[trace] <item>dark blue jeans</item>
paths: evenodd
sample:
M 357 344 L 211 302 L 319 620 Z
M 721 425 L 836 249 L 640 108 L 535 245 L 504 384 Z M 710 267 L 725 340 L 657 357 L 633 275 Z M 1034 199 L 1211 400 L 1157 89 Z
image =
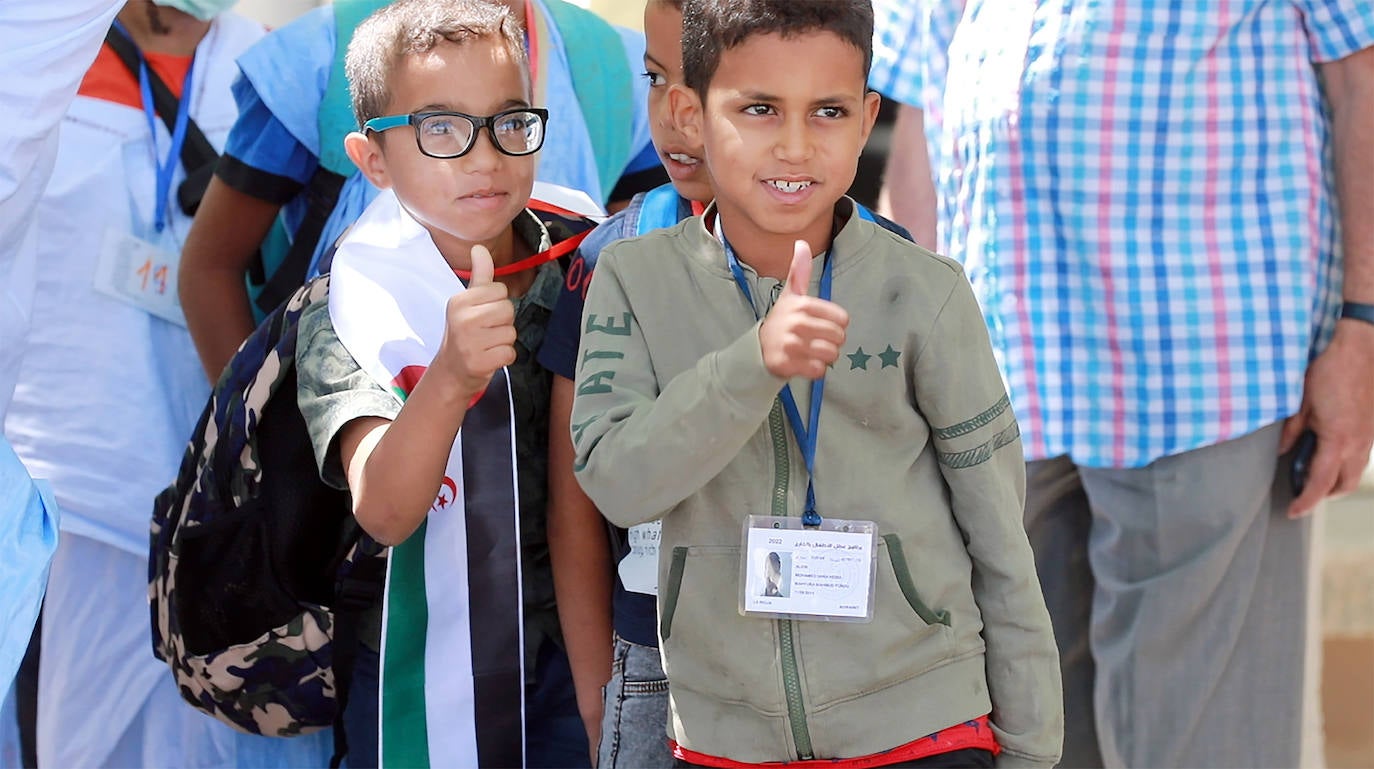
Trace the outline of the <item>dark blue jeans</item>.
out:
M 554 642 L 546 639 L 538 652 L 534 683 L 526 687 L 527 769 L 589 769 L 590 761 L 587 737 L 577 706 L 570 668 L 565 652 Z M 379 764 L 377 751 L 379 654 L 360 646 L 355 659 L 353 680 L 344 717 L 345 732 L 348 742 L 348 753 L 343 765 L 349 769 L 375 769 Z
M 545 640 L 538 653 L 535 682 L 526 687 L 527 769 L 591 769 L 590 753 L 586 732 L 578 709 L 570 666 L 565 651 L 551 640 Z

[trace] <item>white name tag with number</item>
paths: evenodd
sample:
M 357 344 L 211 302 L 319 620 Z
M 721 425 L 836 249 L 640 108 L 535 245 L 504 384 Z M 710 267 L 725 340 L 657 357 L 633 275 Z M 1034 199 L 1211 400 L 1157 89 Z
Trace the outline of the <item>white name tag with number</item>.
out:
M 627 591 L 657 596 L 659 549 L 662 525 L 660 521 L 653 521 L 631 527 L 627 532 L 630 551 L 618 564 L 618 573 Z
M 94 286 L 97 291 L 139 308 L 151 314 L 184 327 L 186 323 L 179 301 L 177 287 L 179 254 L 166 251 L 151 243 L 116 229 L 108 229 L 105 234 L 94 278 Z
M 749 516 L 745 524 L 742 550 L 740 614 L 807 620 L 866 622 L 872 620 L 876 571 L 876 524 L 870 521 L 826 519 L 818 529 L 803 528 L 800 519 L 768 516 Z

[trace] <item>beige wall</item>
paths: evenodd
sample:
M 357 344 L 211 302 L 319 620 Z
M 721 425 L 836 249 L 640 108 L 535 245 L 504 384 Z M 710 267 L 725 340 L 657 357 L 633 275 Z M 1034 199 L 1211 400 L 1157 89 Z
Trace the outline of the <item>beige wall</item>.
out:
M 271 27 L 280 27 L 302 13 L 323 4 L 317 0 L 241 0 L 233 7 L 236 12 L 257 20 Z
M 240 0 L 234 10 L 274 27 L 282 25 L 309 9 L 324 4 L 319 0 Z M 576 4 L 590 8 L 614 23 L 637 29 L 642 28 L 642 14 L 645 0 L 570 0 Z
M 644 0 L 590 0 L 590 2 L 579 3 L 591 8 L 603 17 L 614 23 L 641 30 L 643 16 Z

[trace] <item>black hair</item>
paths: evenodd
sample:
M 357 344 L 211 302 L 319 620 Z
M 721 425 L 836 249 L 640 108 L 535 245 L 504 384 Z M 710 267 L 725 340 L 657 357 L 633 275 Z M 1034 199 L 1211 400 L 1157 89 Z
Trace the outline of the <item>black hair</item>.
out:
M 683 63 L 685 84 L 705 100 L 707 89 L 718 68 L 722 54 L 757 35 L 778 34 L 785 38 L 817 31 L 832 32 L 863 53 L 863 73 L 866 81 L 871 62 L 874 15 L 871 0 L 686 0 L 683 4 Z

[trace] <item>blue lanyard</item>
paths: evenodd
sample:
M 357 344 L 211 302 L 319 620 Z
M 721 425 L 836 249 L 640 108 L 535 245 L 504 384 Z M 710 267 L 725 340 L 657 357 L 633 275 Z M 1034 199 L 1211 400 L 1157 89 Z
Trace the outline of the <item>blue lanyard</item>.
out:
M 823 519 L 816 510 L 813 480 L 820 412 L 824 394 L 824 376 L 812 381 L 811 390 L 809 425 L 802 422 L 800 412 L 789 385 L 784 385 L 779 394 L 784 410 L 801 450 L 808 473 L 806 500 L 802 521 L 805 527 L 819 527 Z M 754 304 L 750 287 L 741 265 L 728 241 L 721 232 L 721 237 L 727 261 L 735 281 L 747 301 L 757 320 L 761 318 Z M 826 254 L 820 280 L 819 299 L 830 300 L 832 286 L 833 246 L 831 252 Z
M 195 59 L 194 55 L 184 78 L 170 147 L 165 161 L 160 159 L 157 152 L 157 140 L 156 113 L 153 100 L 148 64 L 140 50 L 139 55 L 140 64 L 139 81 L 143 109 L 148 122 L 157 174 L 155 194 L 155 229 L 159 234 L 165 229 L 172 181 L 187 134 Z M 116 20 L 113 25 L 123 34 L 132 40 L 126 28 Z

